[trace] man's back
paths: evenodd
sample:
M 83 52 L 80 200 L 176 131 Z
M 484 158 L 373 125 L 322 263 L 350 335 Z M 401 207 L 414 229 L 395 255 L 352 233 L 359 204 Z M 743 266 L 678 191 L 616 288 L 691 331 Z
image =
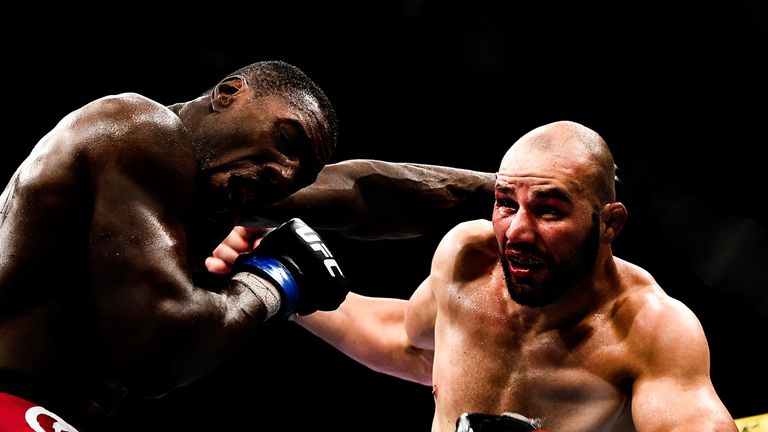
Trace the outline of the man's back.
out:
M 7 374 L 28 374 L 43 385 L 69 385 L 76 383 L 80 390 L 86 388 L 103 373 L 104 348 L 99 315 L 94 306 L 93 273 L 109 273 L 111 269 L 94 268 L 94 223 L 98 216 L 104 193 L 114 194 L 129 203 L 134 202 L 137 191 L 134 178 L 119 163 L 129 161 L 143 165 L 145 181 L 165 181 L 166 174 L 158 171 L 157 157 L 164 152 L 169 156 L 178 143 L 152 142 L 153 146 L 168 148 L 153 153 L 135 145 L 154 135 L 173 136 L 174 127 L 170 111 L 140 96 L 128 94 L 97 100 L 66 117 L 38 143 L 10 180 L 0 199 L 0 249 L 3 255 L 0 270 L 0 369 Z M 108 181 L 115 190 L 106 191 L 102 185 Z M 117 211 L 112 216 L 117 222 L 123 216 Z M 135 232 L 136 241 L 141 241 L 143 233 Z M 177 158 L 185 156 L 177 151 L 172 155 Z

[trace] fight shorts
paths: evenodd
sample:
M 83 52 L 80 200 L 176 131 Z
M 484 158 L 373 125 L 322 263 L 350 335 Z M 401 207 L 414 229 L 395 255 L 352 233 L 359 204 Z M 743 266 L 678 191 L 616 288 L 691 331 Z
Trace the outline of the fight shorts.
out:
M 0 393 L 0 432 L 79 432 L 58 415 L 39 405 L 17 396 L 7 393 Z
M 113 430 L 110 424 L 108 413 L 103 411 L 86 396 L 84 389 L 92 389 L 83 384 L 76 385 L 69 381 L 37 377 L 23 372 L 0 369 L 0 432 L 81 432 L 96 431 L 101 432 Z M 96 393 L 89 390 L 89 396 Z

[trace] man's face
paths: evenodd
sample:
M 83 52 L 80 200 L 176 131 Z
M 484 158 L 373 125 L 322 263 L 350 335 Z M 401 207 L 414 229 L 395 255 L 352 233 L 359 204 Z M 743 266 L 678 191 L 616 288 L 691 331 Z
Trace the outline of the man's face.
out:
M 509 152 L 502 164 L 498 176 L 493 219 L 494 230 L 501 254 L 500 260 L 512 299 L 521 304 L 536 307 L 550 303 L 579 282 L 593 268 L 600 244 L 600 220 L 594 204 L 579 181 L 583 174 L 578 164 L 568 164 L 566 156 L 558 157 L 534 151 Z
M 222 201 L 232 208 L 257 210 L 281 200 L 315 181 L 319 172 L 330 157 L 330 145 L 320 139 L 319 114 L 306 110 L 298 110 L 282 97 L 264 97 L 256 100 L 243 98 L 237 101 L 235 105 L 220 113 L 215 130 L 218 135 L 211 140 L 219 142 L 211 159 L 205 161 L 204 176 Z

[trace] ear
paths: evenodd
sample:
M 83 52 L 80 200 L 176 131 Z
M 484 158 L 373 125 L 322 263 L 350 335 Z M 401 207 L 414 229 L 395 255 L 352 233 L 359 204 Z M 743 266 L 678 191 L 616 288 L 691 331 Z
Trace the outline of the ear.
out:
M 211 103 L 214 111 L 219 111 L 231 105 L 244 90 L 247 86 L 245 79 L 241 76 L 231 76 L 218 83 L 214 88 L 211 95 Z
M 605 205 L 601 211 L 601 218 L 603 222 L 603 227 L 602 238 L 609 243 L 613 241 L 618 236 L 626 222 L 628 215 L 626 207 L 621 202 L 614 202 Z

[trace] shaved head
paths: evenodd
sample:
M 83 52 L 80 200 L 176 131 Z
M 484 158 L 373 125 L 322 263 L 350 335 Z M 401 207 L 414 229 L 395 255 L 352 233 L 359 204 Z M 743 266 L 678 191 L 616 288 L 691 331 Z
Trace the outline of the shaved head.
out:
M 499 172 L 508 172 L 516 176 L 547 176 L 559 173 L 565 178 L 572 178 L 584 185 L 584 192 L 591 195 L 601 205 L 615 201 L 615 167 L 612 155 L 604 139 L 594 131 L 578 123 L 570 121 L 558 121 L 538 127 L 527 133 L 515 142 L 502 159 Z

